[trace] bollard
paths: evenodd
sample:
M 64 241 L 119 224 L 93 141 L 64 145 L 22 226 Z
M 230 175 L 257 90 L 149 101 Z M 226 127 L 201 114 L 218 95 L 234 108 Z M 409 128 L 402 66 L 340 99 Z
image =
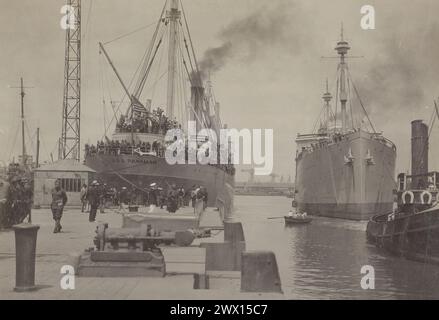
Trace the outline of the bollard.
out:
M 227 242 L 229 241 L 234 243 L 237 242 L 245 241 L 245 239 L 242 224 L 241 222 L 229 222 L 225 221 L 224 224 L 224 241 Z
M 37 234 L 40 227 L 36 225 L 26 224 L 25 223 L 13 226 L 15 232 L 16 254 L 16 285 L 13 291 L 20 292 L 32 291 L 36 289 L 35 282 L 35 262 L 36 248 Z
M 233 209 L 232 205 L 228 205 L 224 207 L 224 219 L 222 220 L 227 221 L 233 221 Z
M 209 276 L 205 274 L 194 274 L 194 284 L 193 289 L 196 290 L 208 290 L 210 286 L 209 281 Z
M 206 253 L 205 268 L 209 271 L 241 271 L 241 261 L 242 253 L 246 250 L 246 246 L 243 228 L 241 222 L 230 222 L 224 221 L 224 243 L 203 243 L 199 246 L 206 248 Z
M 273 252 L 256 251 L 254 252 L 245 252 L 242 254 L 241 285 L 241 292 L 267 292 L 282 293 L 281 283 L 276 258 Z
M 215 243 L 202 243 L 200 246 L 206 249 L 206 254 L 205 267 L 206 271 L 241 271 L 241 260 L 242 254 L 245 250 L 246 246 L 245 242 L 241 242 L 231 243 L 233 242 Z

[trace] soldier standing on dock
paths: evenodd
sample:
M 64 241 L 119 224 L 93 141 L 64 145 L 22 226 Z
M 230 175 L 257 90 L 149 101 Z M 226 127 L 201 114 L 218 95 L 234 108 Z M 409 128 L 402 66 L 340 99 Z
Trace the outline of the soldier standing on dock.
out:
M 122 191 L 121 189 L 118 199 L 119 203 L 119 208 L 122 209 L 124 204 L 126 205 L 128 202 L 128 192 L 127 187 L 122 187 Z
M 31 212 L 32 208 L 33 196 L 33 192 L 32 187 L 28 179 L 26 178 L 22 178 L 21 181 L 22 190 L 23 197 L 22 202 L 23 200 L 23 207 L 24 215 L 23 219 L 29 216 Z
M 8 224 L 7 223 L 8 213 L 8 209 L 7 207 L 8 201 L 7 197 L 9 188 L 9 184 L 6 179 L 4 179 L 0 178 L 0 229 Z
M 186 192 L 183 185 L 182 185 L 178 191 L 178 202 L 177 207 L 180 208 L 184 207 L 185 205 L 184 198 L 185 200 Z
M 20 180 L 19 176 L 14 176 L 11 181 L 9 188 L 8 193 L 7 199 L 8 198 L 10 202 L 9 206 L 10 210 L 9 219 L 9 224 L 10 226 L 21 223 L 26 217 L 23 208 L 24 208 L 23 204 L 24 194 L 22 186 Z
M 89 222 L 94 222 L 96 219 L 97 210 L 100 204 L 100 195 L 99 184 L 97 181 L 93 181 L 93 182 L 89 189 L 87 194 L 90 207 L 89 220 Z
M 87 193 L 88 191 L 86 183 L 85 185 L 84 183 L 80 191 L 80 197 L 82 205 L 81 213 L 82 212 L 83 214 L 86 210 L 87 211 L 88 204 L 87 201 Z
M 99 193 L 99 199 L 100 203 L 99 207 L 100 209 L 100 213 L 105 213 L 106 200 L 108 188 L 107 189 L 107 184 L 103 184 L 103 185 L 98 187 Z
M 201 186 L 197 194 L 197 199 L 202 200 L 203 202 L 203 209 L 204 211 L 207 207 L 208 199 L 208 193 L 206 188 L 202 186 Z
M 178 201 L 177 196 L 178 198 L 177 188 L 175 184 L 174 184 L 169 188 L 166 201 L 167 209 L 167 211 L 170 213 L 174 213 L 177 211 L 178 207 Z
M 165 193 L 163 188 L 159 187 L 157 190 L 158 194 L 158 206 L 160 206 L 160 209 L 164 209 L 164 207 L 166 204 L 166 198 Z
M 196 209 L 195 208 L 195 207 L 197 196 L 197 187 L 194 185 L 192 188 L 190 195 L 191 195 L 191 200 L 192 208 Z
M 157 206 L 158 206 L 158 194 L 157 185 L 156 183 L 152 183 L 150 186 L 149 193 L 149 197 L 148 195 L 149 200 L 148 202 L 152 209 L 153 208 Z
M 56 180 L 54 189 L 52 189 L 52 198 L 51 211 L 52 209 L 53 218 L 55 221 L 55 227 L 53 233 L 58 233 L 61 231 L 62 227 L 60 223 L 62 217 L 63 211 L 68 199 L 67 198 L 66 192 L 62 189 L 60 184 L 60 180 Z

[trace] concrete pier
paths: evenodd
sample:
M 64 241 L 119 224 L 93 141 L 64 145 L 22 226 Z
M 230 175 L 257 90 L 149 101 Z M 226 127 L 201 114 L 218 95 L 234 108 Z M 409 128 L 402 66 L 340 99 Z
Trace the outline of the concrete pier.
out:
M 281 282 L 275 255 L 271 252 L 252 251 L 254 252 L 247 252 L 243 253 L 242 258 L 241 281 L 241 290 L 244 292 L 273 292 L 282 293 Z
M 224 222 L 224 242 L 203 243 L 200 245 L 206 249 L 206 271 L 241 271 L 241 257 L 246 248 L 245 240 L 242 225 L 240 222 Z
M 206 255 L 205 262 L 206 274 L 204 278 L 201 274 L 195 278 L 194 288 L 212 288 L 224 286 L 232 287 L 236 287 L 240 286 L 241 292 L 266 292 L 283 294 L 281 284 L 278 268 L 275 255 L 271 252 L 246 252 L 246 244 L 242 224 L 239 222 L 224 221 L 224 242 L 202 243 L 200 246 L 206 248 Z
M 219 212 L 212 208 L 207 208 L 206 211 L 199 213 L 195 213 L 192 207 L 181 208 L 176 214 L 169 214 L 166 210 L 156 207 L 152 209 L 148 208 L 140 208 L 139 212 L 135 213 L 130 213 L 126 210 L 118 211 L 123 217 L 122 228 L 137 228 L 143 225 L 150 225 L 157 231 L 178 231 L 201 228 L 204 229 L 212 228 L 217 229 L 222 229 L 223 227 Z M 199 214 L 200 219 L 197 218 Z
M 67 209 L 63 218 L 63 232 L 59 234 L 52 234 L 53 222 L 49 210 L 33 210 L 33 222 L 40 226 L 37 242 L 36 253 L 35 284 L 38 290 L 32 292 L 18 293 L 14 292 L 15 280 L 15 264 L 14 231 L 8 231 L 0 232 L 0 299 L 42 299 L 46 300 L 73 299 L 99 300 L 103 299 L 132 300 L 217 300 L 230 299 L 235 300 L 284 299 L 283 295 L 275 293 L 242 293 L 240 287 L 240 272 L 215 271 L 211 272 L 208 284 L 209 289 L 203 288 L 198 289 L 194 288 L 196 278 L 201 276 L 198 281 L 201 286 L 206 282 L 206 249 L 199 246 L 203 242 L 224 242 L 224 232 L 220 230 L 213 232 L 213 237 L 209 239 L 196 239 L 190 247 L 163 247 L 162 251 L 166 262 L 166 274 L 165 278 L 136 277 L 132 278 L 120 277 L 105 278 L 75 277 L 75 290 L 62 290 L 61 281 L 65 275 L 61 273 L 61 268 L 66 265 L 74 266 L 77 262 L 77 257 L 87 248 L 93 247 L 93 239 L 97 224 L 105 222 L 114 227 L 122 227 L 122 215 L 110 209 L 105 215 L 98 214 L 97 223 L 88 223 L 88 214 L 82 214 L 77 210 Z M 209 208 L 203 215 L 200 224 L 211 227 L 217 225 L 218 230 L 222 228 L 219 212 Z M 180 215 L 190 215 L 184 212 Z

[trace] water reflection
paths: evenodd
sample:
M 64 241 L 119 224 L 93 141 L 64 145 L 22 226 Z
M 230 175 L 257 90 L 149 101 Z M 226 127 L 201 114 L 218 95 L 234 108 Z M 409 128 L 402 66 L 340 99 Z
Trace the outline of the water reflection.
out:
M 238 217 L 243 223 L 248 250 L 267 250 L 274 251 L 278 262 L 284 292 L 290 299 L 439 299 L 439 267 L 390 256 L 367 243 L 365 233 L 367 223 L 317 217 L 310 225 L 285 226 L 282 219 L 269 220 L 266 218 L 282 216 L 288 212 L 291 201 L 287 198 L 269 197 L 236 197 L 235 203 Z M 361 269 L 364 265 L 372 265 L 375 270 L 375 290 L 363 290 L 360 284 L 362 276 Z

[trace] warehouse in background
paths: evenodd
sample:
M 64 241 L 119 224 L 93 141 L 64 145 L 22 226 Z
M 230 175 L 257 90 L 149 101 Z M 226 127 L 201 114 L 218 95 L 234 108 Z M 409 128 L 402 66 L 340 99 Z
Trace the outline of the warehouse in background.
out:
M 61 160 L 52 164 L 46 165 L 34 170 L 34 208 L 44 208 L 50 207 L 51 201 L 51 191 L 56 180 L 60 179 L 62 188 L 66 191 L 69 200 L 66 207 L 81 207 L 80 193 L 81 187 L 84 183 L 88 185 L 95 172 L 94 170 L 74 160 Z

